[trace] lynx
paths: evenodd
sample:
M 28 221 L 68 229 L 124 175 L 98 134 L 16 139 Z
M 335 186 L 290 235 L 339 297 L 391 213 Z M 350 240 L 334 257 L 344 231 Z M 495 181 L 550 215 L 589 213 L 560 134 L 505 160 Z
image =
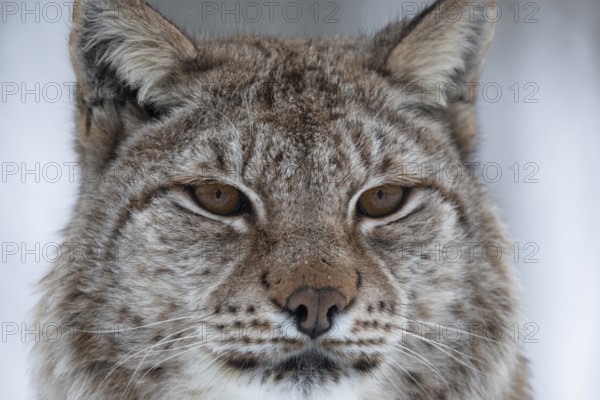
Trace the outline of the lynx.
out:
M 81 176 L 80 193 L 73 217 L 64 232 L 66 244 L 84 244 L 84 250 L 60 258 L 42 282 L 43 296 L 36 310 L 37 323 L 61 328 L 66 334 L 36 343 L 33 350 L 34 380 L 39 400 L 171 399 L 412 400 L 419 399 L 482 400 L 531 398 L 526 361 L 520 344 L 506 331 L 520 320 L 517 283 L 508 252 L 509 241 L 480 181 L 467 171 L 476 143 L 475 100 L 467 88 L 478 79 L 494 28 L 481 11 L 494 3 L 440 0 L 412 20 L 392 23 L 375 35 L 350 38 L 282 38 L 247 35 L 190 38 L 141 0 L 76 0 L 70 52 L 77 79 L 76 146 L 81 166 L 94 166 L 103 172 L 95 180 Z M 449 179 L 435 167 L 452 165 L 460 179 Z M 463 249 L 459 256 L 448 256 L 448 248 Z M 498 257 L 485 253 L 492 245 Z

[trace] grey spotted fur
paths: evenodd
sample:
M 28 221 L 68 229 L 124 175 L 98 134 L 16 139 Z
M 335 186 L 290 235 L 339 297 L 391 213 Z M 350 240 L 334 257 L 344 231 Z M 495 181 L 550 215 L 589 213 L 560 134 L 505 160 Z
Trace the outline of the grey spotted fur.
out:
M 192 41 L 143 2 L 119 0 L 84 0 L 77 2 L 70 50 L 78 81 L 76 146 L 83 166 L 93 165 L 104 170 L 100 179 L 83 179 L 73 219 L 65 230 L 65 243 L 86 244 L 93 254 L 78 252 L 59 259 L 42 283 L 44 294 L 36 313 L 40 325 L 58 324 L 69 332 L 57 340 L 41 340 L 34 346 L 33 361 L 38 398 L 48 400 L 99 399 L 435 399 L 458 400 L 530 399 L 525 358 L 509 330 L 519 320 L 517 287 L 508 255 L 508 241 L 481 184 L 465 172 L 462 179 L 442 179 L 434 165 L 462 165 L 471 158 L 476 136 L 474 100 L 465 95 L 450 98 L 446 91 L 476 81 L 492 35 L 492 25 L 474 13 L 454 21 L 440 16 L 452 2 L 440 0 L 415 20 L 391 24 L 373 38 L 278 39 L 243 35 Z M 291 290 L 307 284 L 336 287 L 351 301 L 328 334 L 313 341 L 298 332 L 283 305 Z M 227 182 L 243 191 L 252 205 L 252 214 L 228 218 L 212 215 L 192 203 L 184 187 L 206 181 Z M 388 182 L 413 188 L 406 206 L 392 217 L 373 219 L 356 216 L 356 199 L 363 191 Z M 475 250 L 452 260 L 439 250 L 447 244 L 476 243 Z M 502 258 L 486 257 L 480 248 L 491 243 L 505 251 Z M 453 4 L 471 10 L 468 0 Z

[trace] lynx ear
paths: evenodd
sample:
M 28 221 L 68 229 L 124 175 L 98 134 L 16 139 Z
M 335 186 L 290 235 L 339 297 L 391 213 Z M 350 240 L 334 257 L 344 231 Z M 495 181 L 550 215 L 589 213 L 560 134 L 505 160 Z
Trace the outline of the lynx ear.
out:
M 407 99 L 429 103 L 433 102 L 449 108 L 452 118 L 452 125 L 459 148 L 465 155 L 471 152 L 475 144 L 477 127 L 474 113 L 475 87 L 479 78 L 480 70 L 490 45 L 493 34 L 496 8 L 494 0 L 438 0 L 411 21 L 393 24 L 387 27 L 375 37 L 375 46 L 383 57 L 382 68 L 394 83 L 398 84 Z
M 177 99 L 168 88 L 172 85 L 185 80 L 193 69 L 201 69 L 198 52 L 191 40 L 141 0 L 76 0 L 74 4 L 74 21 L 70 41 L 70 52 L 78 83 L 77 92 L 79 128 L 78 146 L 84 161 L 104 163 L 111 158 L 117 145 L 125 135 L 156 114 L 177 104 Z

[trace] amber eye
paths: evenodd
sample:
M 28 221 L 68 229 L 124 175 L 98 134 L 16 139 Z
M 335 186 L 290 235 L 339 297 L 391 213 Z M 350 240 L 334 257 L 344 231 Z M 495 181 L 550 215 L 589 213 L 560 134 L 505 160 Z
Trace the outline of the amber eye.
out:
M 395 212 L 402 206 L 406 198 L 408 192 L 407 188 L 391 185 L 384 185 L 368 190 L 361 195 L 358 201 L 358 209 L 363 215 L 374 218 L 378 218 L 386 216 Z
M 195 186 L 190 189 L 192 195 L 198 204 L 205 209 L 215 214 L 223 216 L 229 216 L 237 214 L 244 210 L 246 203 L 246 199 L 239 190 L 232 186 L 216 183 L 204 184 Z

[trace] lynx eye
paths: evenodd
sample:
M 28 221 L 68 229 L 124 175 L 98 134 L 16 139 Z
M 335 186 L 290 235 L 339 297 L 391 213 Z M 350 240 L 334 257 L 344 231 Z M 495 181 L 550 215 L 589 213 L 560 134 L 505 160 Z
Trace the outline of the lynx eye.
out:
M 239 190 L 232 186 L 218 183 L 211 183 L 194 186 L 190 190 L 191 194 L 195 201 L 203 208 L 212 213 L 223 216 L 228 216 L 235 215 L 243 211 L 246 205 L 246 200 L 244 196 Z
M 358 206 L 359 212 L 368 217 L 379 218 L 389 215 L 400 209 L 405 201 L 409 189 L 393 185 L 384 185 L 365 191 L 360 197 L 358 201 Z

